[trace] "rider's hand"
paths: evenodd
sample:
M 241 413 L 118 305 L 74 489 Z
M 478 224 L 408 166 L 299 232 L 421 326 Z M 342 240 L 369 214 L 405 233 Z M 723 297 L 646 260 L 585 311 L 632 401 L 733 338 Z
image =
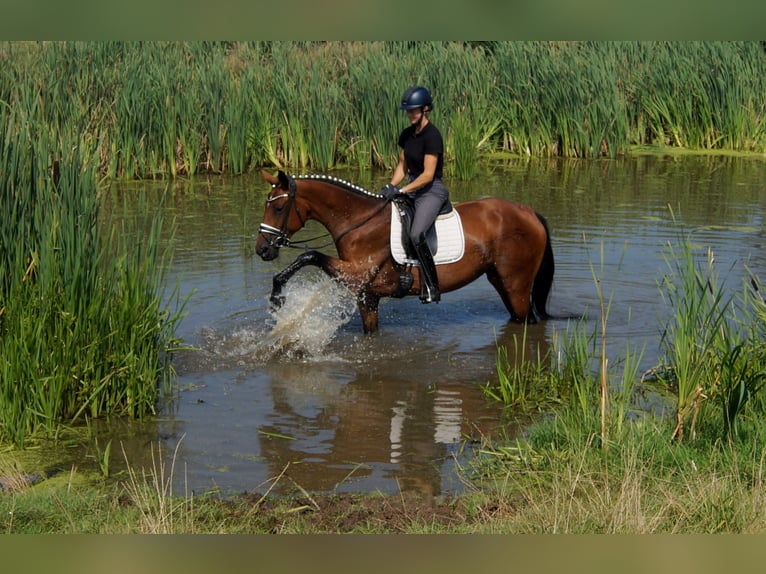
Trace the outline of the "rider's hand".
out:
M 400 189 L 392 184 L 389 183 L 380 190 L 379 194 L 383 196 L 386 200 L 390 201 L 396 194 L 400 193 Z

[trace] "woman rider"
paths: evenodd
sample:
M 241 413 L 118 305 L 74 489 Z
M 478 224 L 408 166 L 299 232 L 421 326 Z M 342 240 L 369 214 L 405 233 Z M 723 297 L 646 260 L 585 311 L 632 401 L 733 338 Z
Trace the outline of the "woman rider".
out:
M 410 194 L 415 207 L 415 211 L 410 229 L 410 239 L 415 249 L 426 288 L 420 299 L 423 303 L 438 302 L 440 298 L 437 274 L 432 254 L 426 242 L 426 233 L 435 220 L 449 196 L 449 192 L 442 182 L 443 162 L 443 140 L 440 132 L 428 118 L 428 114 L 433 108 L 432 98 L 428 90 L 421 86 L 407 88 L 402 97 L 399 110 L 405 110 L 410 124 L 400 134 L 398 144 L 401 149 L 398 163 L 394 171 L 390 182 L 379 193 L 389 200 L 398 193 Z M 401 187 L 396 187 L 407 175 L 407 183 Z

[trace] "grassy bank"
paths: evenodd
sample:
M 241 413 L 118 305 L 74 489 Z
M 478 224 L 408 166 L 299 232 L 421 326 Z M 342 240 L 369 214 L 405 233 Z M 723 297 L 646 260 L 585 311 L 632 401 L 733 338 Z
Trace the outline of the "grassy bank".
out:
M 172 177 L 207 172 L 242 173 L 263 165 L 322 171 L 343 165 L 390 168 L 397 158 L 396 139 L 404 121 L 397 109 L 401 93 L 409 84 L 422 83 L 432 90 L 436 104 L 433 118 L 445 133 L 450 176 L 468 179 L 477 173 L 477 164 L 496 153 L 577 157 L 617 156 L 640 144 L 712 150 L 736 150 L 763 153 L 766 148 L 763 94 L 766 90 L 766 56 L 759 42 L 172 42 L 123 42 L 49 43 L 5 43 L 0 46 L 0 119 L 24 104 L 26 90 L 39 94 L 29 114 L 55 131 L 66 129 L 82 134 L 103 177 Z
M 766 530 L 763 455 L 758 445 L 765 439 L 761 430 L 750 445 L 710 447 L 701 443 L 669 445 L 667 437 L 673 427 L 672 422 L 646 421 L 632 425 L 606 450 L 597 446 L 597 426 L 590 435 L 567 437 L 542 428 L 530 437 L 532 448 L 488 445 L 479 468 L 470 471 L 475 489 L 465 494 L 432 498 L 405 491 L 396 497 L 375 494 L 307 493 L 287 498 L 268 496 L 266 492 L 253 492 L 226 499 L 173 491 L 168 482 L 172 469 L 165 467 L 136 468 L 108 480 L 72 469 L 30 486 L 19 467 L 0 463 L 1 475 L 18 477 L 9 490 L 0 494 L 0 530 L 4 533 L 200 534 L 433 533 L 621 533 L 625 534 L 694 533 L 760 533 Z
M 498 353 L 498 384 L 485 387 L 487 395 L 519 410 L 541 409 L 548 414 L 530 427 L 527 440 L 504 445 L 488 444 L 476 464 L 482 496 L 493 491 L 515 517 L 511 532 L 619 532 L 623 533 L 692 532 L 762 532 L 765 527 L 763 486 L 766 437 L 764 391 L 766 380 L 766 347 L 763 342 L 766 307 L 759 279 L 751 274 L 739 289 L 724 285 L 717 275 L 714 253 L 696 248 L 691 235 L 680 235 L 677 244 L 668 246 L 666 257 L 667 269 L 657 284 L 671 311 L 663 331 L 661 363 L 643 375 L 637 371 L 642 351 L 628 347 L 622 356 L 608 356 L 603 341 L 608 328 L 609 294 L 599 293 L 601 319 L 592 332 L 580 321 L 572 323 L 559 338 L 551 355 L 510 364 L 503 353 Z M 666 412 L 648 412 L 639 406 L 648 392 L 665 399 Z M 594 267 L 596 290 L 601 283 Z

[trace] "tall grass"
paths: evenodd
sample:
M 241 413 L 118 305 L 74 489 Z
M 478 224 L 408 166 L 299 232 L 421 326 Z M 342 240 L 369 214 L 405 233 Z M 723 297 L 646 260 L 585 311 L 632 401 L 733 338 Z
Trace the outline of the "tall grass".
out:
M 166 353 L 173 344 L 175 327 L 182 307 L 163 302 L 163 255 L 158 248 L 162 219 L 147 217 L 148 234 L 136 242 L 126 243 L 110 221 L 102 219 L 96 173 L 94 145 L 85 134 L 75 133 L 63 119 L 57 124 L 53 110 L 44 124 L 39 122 L 40 107 L 49 106 L 35 89 L 24 89 L 5 119 L 6 130 L 0 145 L 0 202 L 0 347 L 0 438 L 22 445 L 30 435 L 57 436 L 61 426 L 89 417 L 120 415 L 140 417 L 154 411 L 161 383 L 169 373 Z
M 628 145 L 625 106 L 613 45 L 598 43 L 502 43 L 497 50 L 497 70 L 499 87 L 495 95 L 499 108 L 499 117 L 503 119 L 504 146 L 518 153 L 530 155 L 581 157 L 614 156 L 625 151 Z
M 598 302 L 597 316 L 595 322 L 586 317 L 571 319 L 563 332 L 556 330 L 553 334 L 553 352 L 528 360 L 525 345 L 519 346 L 515 338 L 512 359 L 508 358 L 509 349 L 499 346 L 497 357 L 497 386 L 484 385 L 485 395 L 502 402 L 504 406 L 527 411 L 541 410 L 555 412 L 553 425 L 565 440 L 596 442 L 606 451 L 609 445 L 625 436 L 627 422 L 635 408 L 634 393 L 644 349 L 635 349 L 628 344 L 622 356 L 611 356 L 607 349 L 607 328 L 612 299 L 603 293 L 604 252 L 602 243 L 600 252 L 601 264 L 598 268 L 591 262 L 590 266 Z M 528 389 L 538 389 L 532 394 Z
M 123 448 L 123 456 L 126 462 L 128 478 L 124 485 L 125 493 L 138 510 L 141 518 L 138 524 L 139 532 L 149 534 L 170 534 L 178 532 L 194 532 L 194 498 L 193 493 L 185 492 L 183 498 L 173 494 L 173 486 L 179 442 L 169 463 L 165 462 L 160 444 L 156 450 L 151 446 L 152 469 L 142 469 L 140 473 L 132 467 Z
M 719 281 L 713 252 L 709 248 L 703 256 L 694 249 L 692 235 L 681 238 L 679 249 L 671 249 L 666 258 L 668 270 L 661 283 L 661 292 L 670 306 L 671 314 L 662 341 L 665 352 L 663 372 L 669 384 L 675 387 L 677 396 L 676 421 L 673 437 L 684 441 L 687 426 L 691 440 L 696 437 L 698 423 L 718 430 L 712 432 L 722 438 L 735 438 L 738 420 L 743 416 L 760 418 L 764 413 L 764 399 L 760 396 L 766 379 L 766 349 L 762 324 L 764 302 L 760 292 L 757 277 L 751 277 L 745 284 L 739 299 Z
M 674 399 L 675 412 L 671 436 L 678 443 L 716 444 L 725 441 L 741 444 L 749 440 L 766 412 L 766 399 L 762 394 L 766 384 L 765 303 L 759 278 L 751 274 L 744 282 L 742 290 L 733 292 L 719 281 L 712 251 L 701 252 L 694 246 L 692 234 L 679 233 L 678 244 L 670 244 L 666 256 L 667 271 L 658 284 L 666 306 L 668 319 L 663 327 L 660 364 L 652 370 Z M 598 435 L 604 448 L 626 436 L 629 413 L 640 414 L 635 409 L 633 393 L 635 384 L 639 382 L 639 366 L 644 352 L 627 346 L 623 357 L 610 361 L 605 344 L 610 303 L 604 296 L 597 271 L 592 269 L 599 301 L 600 322 L 592 329 L 585 320 L 570 323 L 564 333 L 554 332 L 554 352 L 535 363 L 527 361 L 525 349 L 516 347 L 510 360 L 507 349 L 499 349 L 497 360 L 498 382 L 496 387 L 485 386 L 485 394 L 514 408 L 554 410 L 555 414 L 550 424 L 556 443 L 563 447 L 568 442 L 592 441 Z M 532 397 L 525 391 L 543 380 L 551 381 L 546 388 L 556 390 L 545 397 Z
M 472 463 L 473 478 L 484 487 L 482 492 L 496 492 L 498 513 L 506 505 L 514 523 L 507 532 L 761 532 L 763 503 L 764 385 L 766 381 L 766 348 L 764 344 L 766 307 L 759 279 L 751 275 L 745 279 L 742 291 L 730 291 L 718 281 L 713 253 L 697 249 L 690 234 L 681 234 L 666 256 L 668 270 L 659 285 L 670 312 L 661 348 L 666 352 L 659 367 L 669 392 L 663 394 L 672 408 L 675 399 L 675 417 L 640 411 L 635 403 L 634 387 L 642 354 L 628 347 L 619 373 L 605 357 L 600 335 L 605 331 L 609 306 L 600 295 L 601 325 L 590 329 L 585 321 L 570 325 L 564 337 L 555 341 L 550 377 L 560 380 L 555 387 L 563 390 L 561 405 L 552 410 L 545 402 L 537 405 L 553 412 L 531 425 L 525 438 L 512 445 L 484 445 L 482 456 Z M 603 372 L 607 373 L 609 401 L 604 403 Z M 500 377 L 500 381 L 516 381 L 513 371 Z M 503 368 L 519 370 L 504 356 Z
M 0 100 L 7 111 L 25 103 L 19 97 L 24 90 L 36 90 L 39 97 L 33 112 L 35 121 L 52 126 L 68 126 L 91 143 L 98 159 L 99 174 L 108 177 L 181 177 L 203 172 L 242 173 L 266 165 L 323 171 L 342 166 L 389 169 L 397 159 L 396 138 L 406 122 L 397 105 L 404 88 L 417 83 L 431 88 L 436 106 L 431 119 L 444 130 L 447 149 L 447 169 L 451 177 L 469 179 L 479 173 L 484 160 L 499 152 L 538 156 L 613 157 L 628 152 L 633 145 L 659 145 L 763 152 L 766 148 L 766 108 L 761 95 L 766 91 L 766 57 L 759 42 L 273 42 L 91 42 L 1 43 Z
M 512 352 L 509 356 L 509 348 L 502 344 L 497 343 L 496 368 L 498 379 L 497 384 L 487 383 L 481 387 L 486 397 L 502 402 L 505 407 L 521 411 L 535 410 L 543 403 L 554 404 L 561 395 L 561 389 L 555 388 L 556 378 L 550 376 L 549 362 L 550 357 L 541 355 L 539 348 L 533 357 L 528 356 L 529 350 L 526 324 L 521 337 L 514 334 Z

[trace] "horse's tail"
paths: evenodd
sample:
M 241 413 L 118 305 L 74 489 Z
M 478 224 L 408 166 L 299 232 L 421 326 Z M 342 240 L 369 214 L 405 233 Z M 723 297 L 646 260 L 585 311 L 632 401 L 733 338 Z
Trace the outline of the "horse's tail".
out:
M 552 249 L 549 229 L 546 219 L 538 213 L 535 214 L 544 227 L 546 234 L 546 243 L 542 261 L 534 280 L 531 293 L 531 300 L 533 309 L 539 319 L 551 318 L 546 309 L 548 298 L 551 290 L 555 268 L 553 251 Z

